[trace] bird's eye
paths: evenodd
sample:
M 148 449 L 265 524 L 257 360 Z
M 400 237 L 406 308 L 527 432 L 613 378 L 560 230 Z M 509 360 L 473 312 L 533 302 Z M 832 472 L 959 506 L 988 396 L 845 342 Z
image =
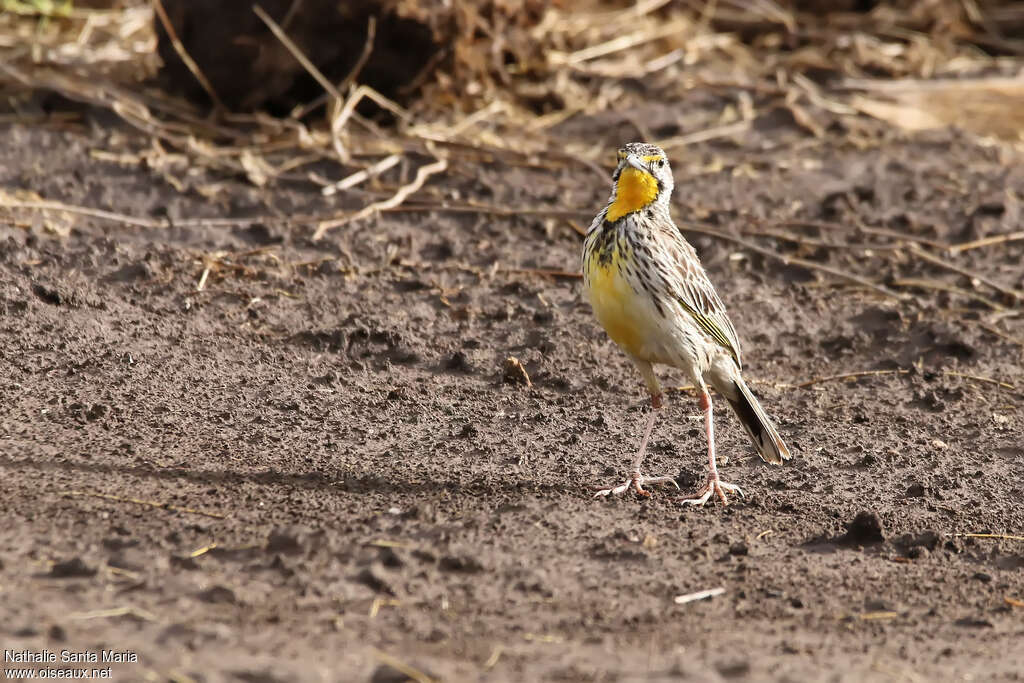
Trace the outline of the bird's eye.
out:
M 655 166 L 659 168 L 664 166 L 665 162 L 665 160 L 663 159 L 659 159 L 655 161 Z

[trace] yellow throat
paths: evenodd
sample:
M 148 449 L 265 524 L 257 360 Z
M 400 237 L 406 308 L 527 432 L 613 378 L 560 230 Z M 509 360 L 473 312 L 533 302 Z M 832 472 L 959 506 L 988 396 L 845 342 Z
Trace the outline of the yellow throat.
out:
M 643 208 L 655 200 L 659 191 L 657 179 L 648 172 L 631 167 L 627 167 L 621 171 L 616 187 L 616 195 L 607 212 L 606 219 L 613 222 L 625 215 Z

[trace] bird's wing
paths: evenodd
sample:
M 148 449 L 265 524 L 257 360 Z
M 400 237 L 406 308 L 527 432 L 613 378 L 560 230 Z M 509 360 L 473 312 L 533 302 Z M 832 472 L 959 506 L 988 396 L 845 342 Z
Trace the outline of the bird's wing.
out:
M 702 330 L 732 355 L 738 366 L 742 367 L 741 360 L 740 345 L 736 331 L 728 316 L 725 308 L 700 262 L 695 249 L 675 230 L 674 239 L 667 240 L 666 244 L 675 269 L 673 273 L 671 294 Z

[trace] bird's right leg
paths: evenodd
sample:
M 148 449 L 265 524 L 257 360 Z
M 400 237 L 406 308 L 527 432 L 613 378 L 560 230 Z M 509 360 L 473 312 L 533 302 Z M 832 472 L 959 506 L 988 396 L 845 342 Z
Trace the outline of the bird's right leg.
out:
M 634 362 L 643 376 L 651 397 L 651 409 L 646 422 L 641 442 L 631 467 L 629 479 L 617 486 L 598 490 L 594 497 L 617 495 L 623 493 L 632 486 L 639 495 L 648 496 L 651 494 L 642 487 L 646 485 L 670 483 L 679 488 L 673 477 L 665 476 L 649 477 L 642 475 L 640 468 L 642 464 L 653 427 L 657 413 L 663 405 L 663 393 L 650 363 L 634 358 Z

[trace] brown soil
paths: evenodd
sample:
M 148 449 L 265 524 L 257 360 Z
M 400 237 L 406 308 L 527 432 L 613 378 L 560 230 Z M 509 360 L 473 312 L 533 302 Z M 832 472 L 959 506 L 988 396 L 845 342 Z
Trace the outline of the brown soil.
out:
M 515 269 L 577 270 L 580 239 L 564 220 L 449 213 L 393 213 L 338 229 L 321 242 L 269 218 L 228 227 L 189 227 L 183 218 L 311 214 L 337 209 L 304 184 L 261 190 L 223 178 L 187 177 L 184 195 L 150 171 L 90 157 L 112 145 L 104 118 L 86 132 L 10 126 L 1 135 L 3 189 L 168 222 L 154 231 L 80 216 L 47 215 L 50 225 L 75 224 L 67 237 L 52 236 L 37 213 L 0 226 L 0 416 L 2 641 L 5 649 L 133 649 L 140 662 L 113 665 L 115 680 L 290 681 L 404 680 L 403 666 L 445 680 L 1020 680 L 1023 674 L 1024 541 L 963 537 L 961 533 L 1024 534 L 1024 375 L 1020 345 L 983 328 L 985 308 L 958 295 L 919 291 L 905 301 L 886 299 L 706 236 L 691 235 L 740 332 L 747 374 L 796 455 L 783 468 L 762 465 L 729 413 L 717 413 L 725 479 L 743 485 L 747 498 L 727 507 L 683 508 L 675 491 L 595 501 L 589 487 L 623 478 L 645 411 L 639 377 L 593 320 L 576 279 L 540 276 Z M 784 122 L 737 145 L 714 143 L 675 154 L 680 218 L 709 210 L 725 232 L 738 228 L 740 215 L 870 223 L 952 243 L 1015 227 L 1024 186 L 1019 164 L 956 134 L 880 138 L 876 145 L 799 144 L 805 134 Z M 600 208 L 608 180 L 576 165 L 558 171 L 499 165 L 464 168 L 460 198 L 507 206 Z M 693 395 L 674 392 L 653 439 L 647 471 L 677 474 L 684 493 L 702 480 L 705 448 Z M 1024 286 L 1021 242 L 964 253 L 956 263 L 1018 289 Z M 610 150 L 637 134 L 625 121 L 589 120 L 566 123 L 564 134 L 585 133 Z M 839 268 L 871 258 L 861 250 L 815 248 L 804 255 Z M 911 372 L 787 387 L 837 373 L 910 368 Z M 910 259 L 878 278 L 947 276 Z M 533 387 L 504 379 L 507 357 L 522 361 Z M 677 606 L 673 597 L 720 586 L 724 595 Z M 226 254 L 197 291 L 205 260 L 218 251 Z M 214 201 L 196 191 L 213 182 L 227 183 Z M 1000 328 L 1024 337 L 1020 320 L 1009 316 Z M 633 112 L 655 128 L 666 112 Z M 357 207 L 373 197 L 353 192 L 342 204 Z M 795 244 L 761 242 L 796 256 Z M 1013 392 L 976 378 L 1015 384 Z M 842 239 L 871 243 L 851 230 Z

